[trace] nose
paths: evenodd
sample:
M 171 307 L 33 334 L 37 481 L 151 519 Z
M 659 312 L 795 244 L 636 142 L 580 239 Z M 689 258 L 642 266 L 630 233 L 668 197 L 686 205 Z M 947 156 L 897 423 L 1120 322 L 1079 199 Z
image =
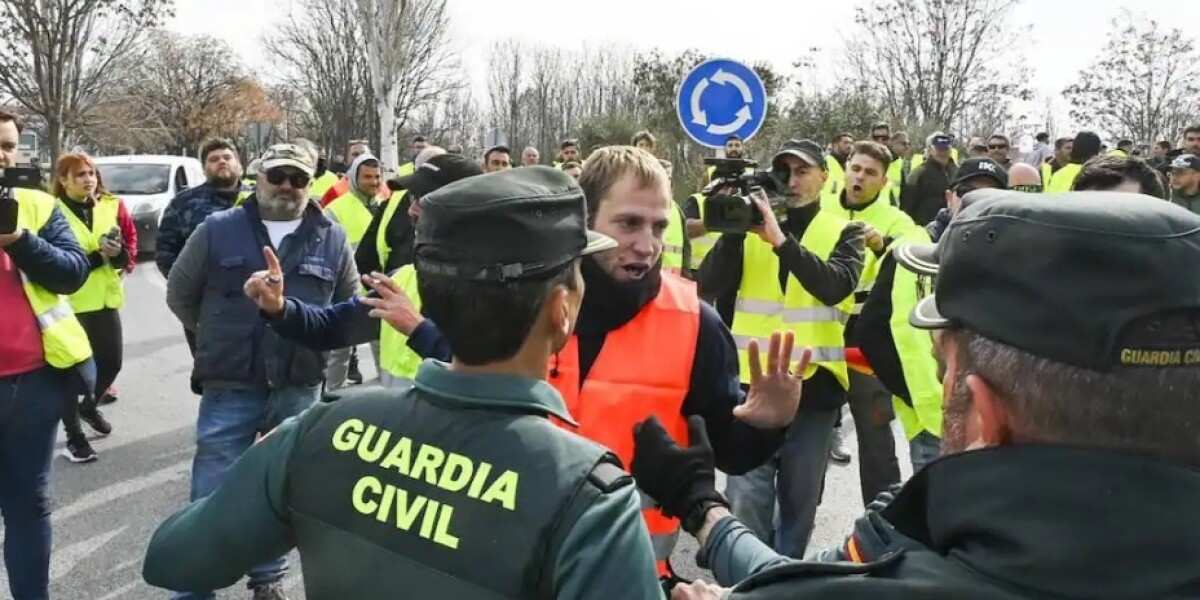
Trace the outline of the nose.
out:
M 0 150 L 0 166 L 5 168 L 13 166 L 15 162 L 13 157 L 15 153 L 11 153 L 4 150 Z
M 656 236 L 650 228 L 647 228 L 634 235 L 631 241 L 630 250 L 634 253 L 637 258 L 644 260 L 652 259 L 661 253 L 663 245 L 662 239 Z

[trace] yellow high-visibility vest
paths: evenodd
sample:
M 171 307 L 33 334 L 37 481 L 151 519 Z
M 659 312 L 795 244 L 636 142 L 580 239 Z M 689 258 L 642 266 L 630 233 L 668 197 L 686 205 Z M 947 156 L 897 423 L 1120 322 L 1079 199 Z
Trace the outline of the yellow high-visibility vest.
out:
M 908 215 L 888 202 L 882 190 L 878 199 L 861 210 L 842 207 L 841 196 L 826 195 L 822 197 L 821 211 L 849 221 L 862 221 L 869 225 L 886 238 L 897 239 L 921 227 L 916 225 Z M 860 314 L 863 303 L 873 287 L 878 274 L 880 260 L 873 251 L 867 249 L 864 254 L 864 266 L 858 286 L 855 291 L 856 302 L 853 307 L 853 314 Z
M 762 349 L 774 331 L 793 331 L 797 345 L 813 347 L 812 361 L 803 375 L 807 379 L 815 373 L 817 366 L 824 367 L 834 374 L 844 388 L 848 389 L 848 370 L 845 357 L 844 330 L 852 309 L 854 295 L 849 295 L 835 306 L 828 306 L 807 292 L 802 284 L 789 274 L 786 291 L 780 289 L 779 274 L 779 260 L 772 247 L 756 236 L 746 235 L 743 251 L 743 272 L 735 305 L 735 313 L 731 329 L 738 352 L 741 381 L 749 384 L 748 343 L 757 338 Z M 814 217 L 800 240 L 802 246 L 823 259 L 828 259 L 847 224 L 845 220 L 821 210 Z
M 1049 184 L 1044 189 L 1046 193 L 1055 193 L 1071 191 L 1074 181 L 1078 176 L 1082 169 L 1082 165 L 1077 163 L 1069 163 L 1054 173 Z
M 698 272 L 705 256 L 710 252 L 721 235 L 715 232 L 706 232 L 704 235 L 691 238 L 691 244 L 690 267 L 693 271 Z M 706 197 L 702 193 L 697 193 L 691 197 L 696 200 L 699 209 L 701 221 L 703 220 L 705 208 Z
M 1054 173 L 1052 165 L 1048 162 L 1043 162 L 1040 168 L 1041 182 L 1043 187 L 1043 191 L 1046 191 L 1050 184 Z
M 310 188 L 309 197 L 319 202 L 333 185 L 335 185 L 339 179 L 337 175 L 327 170 L 323 175 L 314 179 Z
M 399 177 L 409 175 L 415 172 L 415 163 L 410 161 L 400 166 L 397 170 L 396 176 Z
M 383 321 L 380 326 L 380 381 L 386 387 L 397 387 L 402 388 L 411 386 L 421 361 L 420 357 L 407 346 L 408 337 Z M 391 276 L 398 287 L 406 293 L 417 311 L 421 310 L 421 300 L 417 284 L 415 267 L 410 264 L 402 267 Z
M 891 292 L 892 312 L 889 325 L 911 402 L 911 406 L 898 398 L 893 398 L 895 412 L 904 429 L 907 438 L 911 440 L 924 430 L 940 438 L 942 434 L 943 412 L 943 387 L 938 375 L 938 368 L 933 353 L 933 339 L 930 332 L 914 328 L 909 321 L 909 315 L 924 294 L 932 293 L 932 279 L 926 278 L 922 279 L 915 273 L 897 264 Z M 892 245 L 887 252 L 891 253 L 900 243 L 930 243 L 930 237 L 922 230 Z
M 325 207 L 325 212 L 333 216 L 336 220 L 345 230 L 352 247 L 357 248 L 370 224 L 373 217 L 372 213 L 352 191 L 340 196 Z
M 386 233 L 391 219 L 394 217 L 403 198 L 406 194 L 408 190 L 402 190 L 393 194 L 386 202 L 383 207 L 383 213 L 377 233 L 375 241 L 381 271 L 387 269 L 387 262 L 390 255 L 391 249 L 386 237 Z M 406 215 L 401 218 L 406 218 Z
M 845 172 L 842 166 L 834 155 L 828 154 L 825 159 L 828 175 L 822 194 L 836 194 L 841 192 L 845 182 Z
M 31 281 L 24 272 L 20 271 L 23 289 L 33 311 L 41 331 L 45 360 L 50 366 L 61 369 L 67 369 L 88 360 L 92 355 L 91 347 L 86 333 L 78 321 L 67 297 L 53 293 Z M 56 198 L 40 191 L 25 189 L 13 189 L 14 196 L 19 206 L 16 229 L 27 231 L 26 235 L 36 235 L 47 223 L 57 206 Z
M 87 280 L 83 286 L 68 298 L 74 313 L 88 313 L 107 308 L 117 309 L 123 306 L 124 294 L 119 270 L 107 265 L 92 269 Z M 96 200 L 92 210 L 92 225 L 91 230 L 65 203 L 70 201 L 59 199 L 60 209 L 66 218 L 71 229 L 86 254 L 99 251 L 102 236 L 118 225 L 119 200 L 114 196 L 105 194 Z
M 664 246 L 662 258 L 662 268 L 675 274 L 681 274 L 683 267 L 684 246 L 686 238 L 686 230 L 684 216 L 675 202 L 671 201 L 668 226 L 664 233 Z

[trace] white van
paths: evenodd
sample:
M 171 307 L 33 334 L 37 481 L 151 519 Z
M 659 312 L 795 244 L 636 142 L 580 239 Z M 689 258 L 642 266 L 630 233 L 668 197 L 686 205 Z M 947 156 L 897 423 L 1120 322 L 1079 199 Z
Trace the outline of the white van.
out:
M 168 155 L 127 155 L 94 158 L 106 189 L 111 193 L 123 199 L 138 228 L 138 252 L 153 253 L 162 213 L 171 200 L 181 191 L 202 184 L 205 180 L 202 164 L 196 158 Z

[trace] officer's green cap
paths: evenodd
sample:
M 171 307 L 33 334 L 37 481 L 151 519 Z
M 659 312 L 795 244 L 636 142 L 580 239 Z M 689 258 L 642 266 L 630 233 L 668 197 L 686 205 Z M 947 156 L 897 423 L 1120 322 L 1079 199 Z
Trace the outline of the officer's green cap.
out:
M 415 265 L 418 271 L 478 281 L 502 281 L 535 278 L 555 270 L 580 256 L 614 248 L 618 245 L 611 238 L 589 230 L 587 210 L 584 194 L 572 177 L 552 167 L 535 166 L 506 170 L 463 179 L 443 187 L 425 197 L 421 202 L 422 214 L 417 223 Z
M 1098 191 L 1030 195 L 1012 191 L 981 189 L 971 193 L 984 196 L 955 216 L 937 245 L 906 245 L 894 250 L 898 262 L 916 273 L 936 275 L 935 294 L 922 300 L 909 316 L 912 326 L 925 329 L 963 328 L 1046 359 L 1097 371 L 1108 371 L 1117 366 L 1195 366 L 1200 363 L 1200 217 L 1177 205 L 1144 195 Z

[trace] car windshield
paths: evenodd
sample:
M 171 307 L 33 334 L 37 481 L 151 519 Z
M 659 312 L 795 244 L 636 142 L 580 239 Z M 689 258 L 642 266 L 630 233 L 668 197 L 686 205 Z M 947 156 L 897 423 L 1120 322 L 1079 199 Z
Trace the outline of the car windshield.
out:
M 98 166 L 105 187 L 110 193 L 118 195 L 146 195 L 166 193 L 169 189 L 170 166 L 159 164 L 102 164 Z

